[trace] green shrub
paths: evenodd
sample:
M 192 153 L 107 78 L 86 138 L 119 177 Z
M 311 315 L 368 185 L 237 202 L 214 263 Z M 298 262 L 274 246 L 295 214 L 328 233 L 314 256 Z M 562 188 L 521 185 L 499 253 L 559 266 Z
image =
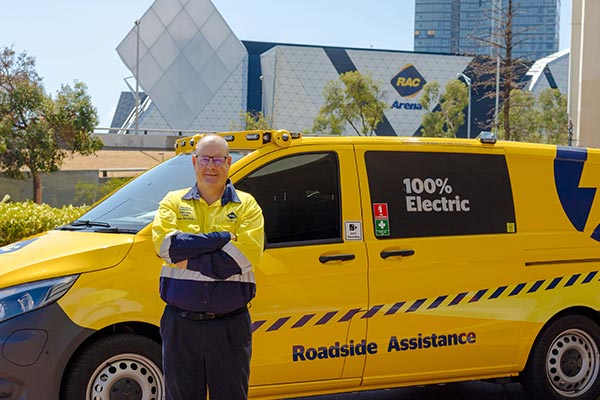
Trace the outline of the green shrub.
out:
M 97 184 L 82 182 L 78 182 L 75 186 L 75 195 L 74 202 L 77 204 L 85 204 L 90 205 L 94 203 L 132 179 L 134 177 L 118 177 L 109 179 L 105 184 Z
M 46 204 L 39 205 L 32 202 L 26 202 L 20 203 L 12 202 L 0 202 L 0 246 L 10 244 L 29 236 L 49 230 L 72 221 L 80 217 L 89 207 L 86 206 L 82 207 L 64 206 L 61 208 L 53 208 Z

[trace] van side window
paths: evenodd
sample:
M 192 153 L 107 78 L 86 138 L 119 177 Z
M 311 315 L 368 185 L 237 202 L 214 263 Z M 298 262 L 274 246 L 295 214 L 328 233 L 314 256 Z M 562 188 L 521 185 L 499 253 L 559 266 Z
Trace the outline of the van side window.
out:
M 251 193 L 262 208 L 265 221 L 265 231 L 267 247 L 279 247 L 320 243 L 341 242 L 341 218 L 338 161 L 335 153 L 304 153 L 279 159 L 260 168 L 236 183 L 236 188 Z
M 458 235 L 515 233 L 517 228 L 515 218 L 512 191 L 506 161 L 504 155 L 429 152 L 370 151 L 365 153 L 365 159 L 369 183 L 372 216 L 374 224 L 375 235 L 378 239 Z

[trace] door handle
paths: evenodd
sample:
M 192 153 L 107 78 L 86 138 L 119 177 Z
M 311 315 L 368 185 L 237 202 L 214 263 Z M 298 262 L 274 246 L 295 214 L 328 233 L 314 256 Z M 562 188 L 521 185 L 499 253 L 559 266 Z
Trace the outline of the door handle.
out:
M 356 259 L 354 254 L 337 254 L 335 255 L 321 255 L 318 260 L 322 263 L 326 263 L 332 261 L 348 261 Z
M 388 257 L 397 256 L 405 257 L 414 255 L 415 251 L 411 249 L 406 249 L 402 250 L 387 250 L 381 251 L 380 255 L 383 259 L 387 259 Z

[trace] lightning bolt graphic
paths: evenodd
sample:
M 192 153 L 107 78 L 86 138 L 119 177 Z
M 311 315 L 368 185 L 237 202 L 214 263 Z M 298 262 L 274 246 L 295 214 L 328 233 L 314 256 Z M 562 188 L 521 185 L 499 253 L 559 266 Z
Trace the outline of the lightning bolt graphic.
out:
M 588 155 L 587 149 L 583 148 L 564 147 L 560 146 L 557 149 L 557 154 L 554 163 L 554 176 L 556 188 L 562 207 L 571 223 L 578 231 L 583 232 L 589 216 L 596 193 L 596 188 L 584 187 L 579 187 L 585 163 Z M 600 241 L 600 225 L 595 228 L 591 236 L 595 241 Z

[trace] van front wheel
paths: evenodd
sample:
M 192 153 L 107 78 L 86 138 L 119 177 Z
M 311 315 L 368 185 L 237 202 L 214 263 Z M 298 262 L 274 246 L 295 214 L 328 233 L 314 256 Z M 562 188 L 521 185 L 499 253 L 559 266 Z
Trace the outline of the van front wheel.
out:
M 83 350 L 72 363 L 67 371 L 62 391 L 61 399 L 68 400 L 111 400 L 115 399 L 140 400 L 161 400 L 163 396 L 163 381 L 161 367 L 161 348 L 159 344 L 148 338 L 133 334 L 118 334 L 102 338 L 94 342 Z
M 599 377 L 600 363 L 600 330 L 597 324 L 589 318 L 578 315 L 571 315 L 557 320 L 544 329 L 538 338 L 532 350 L 526 367 L 522 375 L 522 384 L 532 399 L 557 400 L 596 400 L 600 394 L 600 381 Z

